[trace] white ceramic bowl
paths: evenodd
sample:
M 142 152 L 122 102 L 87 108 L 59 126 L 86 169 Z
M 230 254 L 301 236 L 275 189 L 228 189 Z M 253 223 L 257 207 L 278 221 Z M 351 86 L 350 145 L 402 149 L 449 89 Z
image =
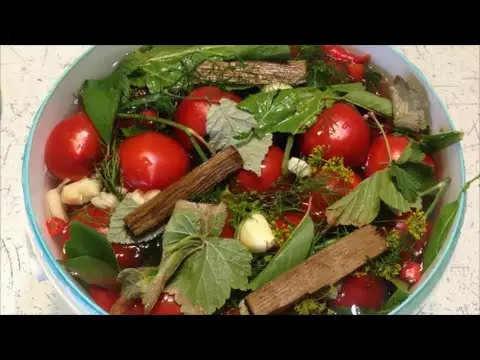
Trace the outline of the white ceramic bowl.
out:
M 40 271 L 47 275 L 39 278 L 49 279 L 75 312 L 79 314 L 106 314 L 89 297 L 85 292 L 55 260 L 60 255 L 60 251 L 49 235 L 44 225 L 46 220 L 45 194 L 52 187 L 45 173 L 44 158 L 44 148 L 47 137 L 55 125 L 74 111 L 74 98 L 72 94 L 76 93 L 86 79 L 102 78 L 112 71 L 114 66 L 125 54 L 139 46 L 95 46 L 90 48 L 82 55 L 64 72 L 35 115 L 25 149 L 22 178 L 25 206 L 31 230 L 28 237 L 34 257 L 40 266 Z M 440 129 L 455 130 L 454 125 L 437 94 L 419 70 L 401 54 L 390 46 L 362 46 L 350 46 L 362 53 L 371 53 L 373 62 L 392 76 L 400 75 L 410 83 L 416 84 L 425 91 L 428 97 L 433 132 L 437 133 Z M 434 264 L 430 266 L 415 290 L 405 302 L 394 310 L 391 314 L 408 314 L 413 312 L 431 291 L 442 275 L 456 245 L 463 221 L 465 209 L 465 195 L 461 195 L 460 207 L 448 238 Z M 460 145 L 456 144 L 439 153 L 435 159 L 442 170 L 442 177 L 450 176 L 452 181 L 442 202 L 449 202 L 456 199 L 465 181 L 465 172 L 462 151 Z

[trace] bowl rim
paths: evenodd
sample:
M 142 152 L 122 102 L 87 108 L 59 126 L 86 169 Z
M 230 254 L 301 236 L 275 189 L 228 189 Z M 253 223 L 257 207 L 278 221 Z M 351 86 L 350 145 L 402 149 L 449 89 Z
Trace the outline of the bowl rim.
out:
M 95 49 L 98 45 L 91 45 L 76 58 L 63 72 L 57 79 L 38 109 L 34 116 L 24 150 L 22 166 L 22 184 L 24 203 L 30 228 L 34 231 L 30 240 L 33 244 L 36 256 L 42 255 L 46 262 L 41 261 L 41 268 L 55 278 L 50 280 L 63 296 L 69 305 L 81 304 L 88 313 L 98 315 L 109 315 L 102 309 L 88 296 L 84 292 L 76 282 L 61 266 L 54 257 L 43 238 L 36 220 L 31 201 L 30 186 L 28 179 L 31 148 L 35 131 L 44 108 L 57 88 L 59 84 L 70 71 L 74 67 L 87 55 Z M 407 313 L 420 305 L 430 293 L 436 285 L 446 269 L 457 243 L 464 221 L 466 206 L 466 194 L 461 192 L 459 200 L 459 207 L 451 234 L 443 246 L 442 252 L 431 267 L 429 272 L 416 289 L 409 295 L 407 299 L 387 315 L 397 315 Z M 452 131 L 457 130 L 446 106 L 434 88 L 426 78 L 420 69 L 407 58 L 402 52 L 390 45 L 385 45 L 406 63 L 432 94 L 446 116 Z M 453 145 L 461 162 L 461 186 L 465 186 L 465 164 L 461 145 L 458 143 Z M 71 299 L 61 287 L 73 289 L 73 295 L 75 299 Z

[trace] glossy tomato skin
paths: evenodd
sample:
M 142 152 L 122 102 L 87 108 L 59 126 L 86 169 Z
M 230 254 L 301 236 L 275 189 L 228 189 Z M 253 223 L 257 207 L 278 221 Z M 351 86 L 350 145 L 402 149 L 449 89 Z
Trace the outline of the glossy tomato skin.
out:
M 164 293 L 160 295 L 159 299 L 152 309 L 150 313 L 152 315 L 182 315 L 181 307 L 175 300 L 175 296 L 167 293 Z
M 406 261 L 403 265 L 402 269 L 400 273 L 400 279 L 403 281 L 407 282 L 409 284 L 414 284 L 418 282 L 419 281 L 422 274 L 422 265 L 419 263 L 411 261 Z
M 91 175 L 97 162 L 102 159 L 102 145 L 100 136 L 90 118 L 84 112 L 77 112 L 77 113 L 63 120 L 53 128 L 47 139 L 44 156 L 45 165 L 50 173 L 57 178 L 61 180 L 68 178 L 73 181 L 75 181 Z
M 149 128 L 153 129 L 155 125 L 154 121 L 149 120 L 144 122 L 140 120 L 131 118 L 132 119 L 119 119 L 118 122 L 118 127 L 121 128 L 126 129 L 134 126 L 140 124 L 148 128 Z M 147 109 L 140 112 L 141 115 L 152 117 L 156 117 L 158 116 L 157 112 L 151 109 Z
M 364 74 L 364 65 L 362 64 L 348 64 L 347 66 L 349 75 L 351 76 L 353 81 L 357 82 L 361 82 L 363 80 Z
M 282 164 L 284 153 L 282 149 L 273 145 L 269 149 L 262 163 L 261 173 L 260 177 L 251 171 L 241 170 L 237 173 L 233 182 L 233 187 L 235 191 L 244 192 L 252 191 L 263 192 L 269 189 L 282 175 Z
M 224 226 L 220 235 L 220 237 L 225 238 L 232 238 L 232 240 L 235 236 L 235 229 L 230 225 L 230 221 L 232 217 L 232 214 L 230 210 L 228 208 L 227 210 L 227 217 Z
M 364 164 L 368 154 L 370 142 L 370 129 L 367 123 L 356 109 L 351 105 L 340 103 L 336 103 L 330 108 L 326 109 L 317 117 L 317 121 L 300 139 L 301 150 L 303 155 L 307 156 L 318 146 L 325 146 L 325 153 L 324 158 L 328 160 L 333 157 L 343 157 L 345 166 L 355 168 Z
M 188 172 L 190 160 L 185 150 L 173 139 L 163 134 L 148 131 L 126 139 L 119 145 L 120 165 L 123 176 L 125 187 L 131 191 L 138 189 L 145 191 L 156 189 L 162 190 L 179 180 Z
M 229 99 L 237 103 L 243 100 L 240 97 L 230 92 L 227 92 L 217 87 L 211 86 L 204 86 L 192 91 L 187 98 L 183 99 L 177 108 L 175 118 L 176 122 L 186 126 L 197 132 L 200 136 L 205 137 L 206 133 L 206 129 L 207 113 L 213 103 L 217 103 L 223 98 Z M 193 146 L 187 135 L 181 129 L 174 129 L 173 133 L 175 138 L 187 151 L 192 149 Z
M 132 268 L 141 267 L 143 260 L 143 251 L 139 246 L 135 245 L 111 244 L 114 251 L 115 255 L 120 267 L 123 269 L 128 268 Z
M 365 167 L 364 173 L 366 178 L 372 175 L 376 172 L 386 168 L 389 162 L 389 158 L 384 136 L 379 136 L 372 142 Z M 398 160 L 406 146 L 410 143 L 410 139 L 404 136 L 396 136 L 390 134 L 386 136 L 390 149 L 392 160 Z M 423 161 L 423 163 L 434 167 L 434 171 L 436 171 L 434 161 L 430 156 L 426 155 Z
M 429 239 L 431 234 L 432 228 L 432 223 L 429 221 L 427 221 L 426 226 L 426 231 L 418 241 L 413 236 L 408 233 L 408 227 L 409 225 L 407 220 L 411 213 L 405 213 L 395 218 L 394 228 L 399 231 L 400 235 L 404 237 L 406 236 L 406 240 L 407 248 L 400 253 L 401 258 L 404 260 L 419 260 L 422 258 L 424 250 Z
M 281 234 L 283 241 L 287 241 L 291 233 L 288 229 L 295 229 L 305 216 L 305 213 L 289 211 L 282 214 L 280 218 L 275 221 L 275 225 L 279 230 L 283 230 Z
M 387 290 L 385 285 L 382 280 L 371 275 L 351 275 L 344 278 L 336 299 L 330 302 L 330 305 L 334 307 L 350 307 L 354 306 L 366 308 L 368 309 L 379 310 L 385 301 L 387 294 Z
M 94 302 L 101 308 L 105 311 L 109 312 L 111 308 L 115 303 L 119 296 L 119 292 L 115 291 L 96 286 L 91 285 L 89 288 L 90 295 Z
M 109 229 L 110 218 L 110 214 L 109 210 L 105 209 L 99 209 L 92 205 L 88 205 L 88 206 L 78 211 L 70 218 L 70 222 L 77 221 L 83 224 L 92 228 L 97 231 L 103 235 L 106 235 Z M 61 236 L 62 242 L 64 243 L 70 239 L 69 225 L 67 226 Z

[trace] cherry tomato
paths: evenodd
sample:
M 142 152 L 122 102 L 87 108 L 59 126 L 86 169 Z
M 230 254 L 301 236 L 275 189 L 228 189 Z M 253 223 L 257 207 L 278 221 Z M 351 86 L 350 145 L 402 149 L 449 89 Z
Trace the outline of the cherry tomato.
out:
M 112 244 L 113 249 L 117 260 L 119 264 L 122 269 L 128 268 L 132 268 L 141 267 L 143 260 L 143 251 L 139 246 L 135 245 Z
M 375 139 L 370 148 L 365 168 L 365 176 L 368 177 L 379 171 L 388 167 L 389 161 L 389 157 L 384 136 Z M 410 139 L 404 136 L 386 135 L 391 154 L 392 160 L 398 160 L 406 146 L 410 143 Z M 432 166 L 436 172 L 434 160 L 430 156 L 426 155 L 422 163 Z
M 403 260 L 417 260 L 421 259 L 426 245 L 430 237 L 432 228 L 432 223 L 427 220 L 426 227 L 426 231 L 418 241 L 413 236 L 408 233 L 408 229 L 409 225 L 407 220 L 411 213 L 409 212 L 395 217 L 395 223 L 394 227 L 399 231 L 401 236 L 406 238 L 406 249 L 401 251 L 400 255 Z
M 275 221 L 275 225 L 279 230 L 283 230 L 281 234 L 284 241 L 288 240 L 289 236 L 291 235 L 290 228 L 295 229 L 304 217 L 304 214 L 297 212 L 284 212 L 280 218 Z
M 237 174 L 233 182 L 233 188 L 237 191 L 245 192 L 252 191 L 262 192 L 268 189 L 281 177 L 282 171 L 282 163 L 284 154 L 283 150 L 276 146 L 271 146 L 262 163 L 261 175 L 257 176 L 254 172 L 245 170 L 240 170 Z
M 356 306 L 376 310 L 380 309 L 386 299 L 387 291 L 386 287 L 382 280 L 371 275 L 349 275 L 343 281 L 341 287 L 335 300 L 331 301 L 331 306 L 336 307 L 349 307 Z
M 118 127 L 126 129 L 134 126 L 140 124 L 148 128 L 152 128 L 153 129 L 155 124 L 154 121 L 149 120 L 147 121 L 142 121 L 138 119 L 132 119 L 134 118 L 130 119 L 119 119 L 118 122 Z M 140 112 L 141 115 L 146 116 L 152 117 L 156 117 L 158 116 L 157 112 L 151 109 L 147 109 Z
M 89 290 L 90 294 L 94 302 L 105 311 L 108 312 L 118 299 L 119 295 L 118 291 L 115 291 L 97 286 L 90 285 Z
M 363 80 L 364 72 L 364 65 L 359 63 L 360 64 L 356 64 L 352 63 L 347 65 L 349 75 L 351 76 L 353 81 L 359 82 Z
M 197 132 L 200 136 L 205 137 L 206 133 L 206 129 L 207 113 L 213 103 L 218 103 L 221 99 L 226 98 L 231 100 L 237 103 L 243 100 L 233 93 L 227 92 L 217 87 L 211 86 L 205 86 L 197 89 L 190 93 L 187 98 L 183 99 L 177 108 L 175 117 L 177 122 L 188 127 Z M 174 129 L 173 132 L 176 139 L 188 152 L 193 146 L 188 136 L 181 129 Z
M 102 143 L 98 132 L 89 117 L 84 112 L 79 112 L 63 120 L 53 128 L 47 139 L 45 147 L 44 159 L 46 167 L 51 174 L 61 180 L 69 178 L 72 182 L 91 175 L 97 162 L 102 159 Z
M 220 237 L 225 238 L 232 238 L 232 240 L 235 236 L 235 229 L 230 225 L 230 221 L 233 215 L 232 215 L 231 211 L 227 209 L 227 217 L 224 226 L 220 235 Z
M 410 284 L 413 284 L 419 281 L 422 273 L 422 265 L 419 263 L 411 261 L 406 261 L 403 265 L 402 269 L 400 273 L 400 279 Z
M 223 311 L 223 315 L 240 315 L 240 311 L 239 308 L 231 308 L 229 309 L 224 312 Z
M 92 228 L 97 231 L 103 235 L 106 235 L 109 229 L 110 217 L 109 210 L 96 208 L 92 205 L 89 205 L 84 208 L 76 212 L 70 219 L 70 223 L 73 221 L 77 221 Z M 67 241 L 71 238 L 68 230 L 63 236 L 63 241 Z
M 165 135 L 158 133 L 148 131 L 126 139 L 119 145 L 120 165 L 126 187 L 130 190 L 138 189 L 145 191 L 156 189 L 164 189 L 180 179 L 188 172 L 189 166 L 189 158 L 187 153 L 176 141 Z
M 159 299 L 152 309 L 150 313 L 152 315 L 182 315 L 181 307 L 175 300 L 174 296 L 167 293 L 163 293 L 159 298 Z
M 64 231 L 67 226 L 67 223 L 62 219 L 54 217 L 49 217 L 46 222 L 47 228 L 51 236 L 54 237 L 61 235 Z
M 144 307 L 141 300 L 140 299 L 136 299 L 128 308 L 125 314 L 128 315 L 145 315 Z
M 291 57 L 291 59 L 295 59 L 299 54 L 301 49 L 301 46 L 299 45 L 289 45 Z
M 343 157 L 345 166 L 354 168 L 363 165 L 367 157 L 370 143 L 370 129 L 367 123 L 356 109 L 350 105 L 341 103 L 336 103 L 330 108 L 326 109 L 317 117 L 317 121 L 306 133 L 301 136 L 301 150 L 303 154 L 307 156 L 318 146 L 325 146 L 325 153 L 324 158 L 329 159 L 333 157 Z

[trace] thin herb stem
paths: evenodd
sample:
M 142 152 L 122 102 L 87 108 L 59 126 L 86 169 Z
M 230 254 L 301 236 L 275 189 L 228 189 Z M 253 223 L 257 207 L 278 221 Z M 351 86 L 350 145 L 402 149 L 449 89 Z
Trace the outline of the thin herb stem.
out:
M 193 136 L 189 136 L 189 139 L 194 147 L 196 151 L 202 160 L 204 162 L 208 161 L 208 159 L 207 157 Z
M 389 159 L 389 163 L 390 162 L 392 161 L 392 157 L 390 148 L 389 144 L 388 139 L 382 125 L 381 124 L 378 120 L 376 116 L 373 112 L 369 112 L 366 116 L 368 117 L 368 116 L 372 118 L 375 122 L 381 133 L 385 141 L 387 151 Z
M 285 176 L 288 172 L 288 162 L 293 145 L 294 140 L 294 136 L 292 135 L 290 135 L 287 140 L 286 146 L 285 148 L 284 155 L 282 163 L 282 172 Z
M 438 189 L 438 192 L 437 192 L 433 201 L 428 208 L 424 215 L 425 218 L 428 218 L 429 216 L 434 210 L 438 204 L 447 188 L 447 185 L 451 182 L 451 178 L 447 178 L 435 186 L 430 189 L 432 189 L 436 188 L 435 190 L 431 190 L 431 192 L 430 193 Z M 421 195 L 419 196 L 423 196 L 425 195 Z M 437 186 L 440 185 L 442 186 Z
M 450 183 L 451 182 L 451 178 L 448 177 L 441 182 L 427 189 L 420 193 L 419 194 L 420 197 L 423 197 L 427 195 L 431 194 L 440 190 Z
M 120 118 L 130 118 L 135 119 L 152 121 L 174 127 L 184 132 L 189 136 L 192 136 L 201 143 L 208 149 L 211 154 L 215 153 L 201 135 L 200 136 L 197 132 L 190 128 L 170 120 L 156 117 L 146 116 L 138 114 L 130 114 L 120 113 L 116 115 Z

